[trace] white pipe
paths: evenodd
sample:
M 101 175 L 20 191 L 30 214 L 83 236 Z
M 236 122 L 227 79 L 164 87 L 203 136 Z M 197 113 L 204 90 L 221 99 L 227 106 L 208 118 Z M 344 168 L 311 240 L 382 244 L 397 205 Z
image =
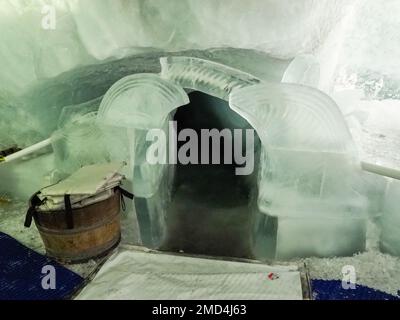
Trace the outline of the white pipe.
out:
M 47 139 L 42 141 L 12 154 L 2 158 L 0 158 L 0 163 L 13 161 L 35 152 L 50 145 L 53 139 L 49 138 Z
M 361 164 L 363 170 L 373 173 L 391 178 L 400 180 L 400 170 L 398 169 L 391 168 L 375 164 L 362 161 Z

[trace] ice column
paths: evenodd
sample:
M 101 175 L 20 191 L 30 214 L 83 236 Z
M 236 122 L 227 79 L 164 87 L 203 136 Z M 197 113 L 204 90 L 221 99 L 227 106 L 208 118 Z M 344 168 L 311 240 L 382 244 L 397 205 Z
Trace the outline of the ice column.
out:
M 170 171 L 170 167 L 167 163 L 151 164 L 146 160 L 146 153 L 151 142 L 146 139 L 147 134 L 149 129 L 162 129 L 165 134 L 170 112 L 177 108 L 188 103 L 189 99 L 184 90 L 173 83 L 162 79 L 157 74 L 135 74 L 121 79 L 112 86 L 103 98 L 98 114 L 98 122 L 102 125 L 126 128 L 130 149 L 130 166 L 132 174 L 132 188 L 135 195 L 135 205 L 142 241 L 145 246 L 154 247 L 161 243 L 165 235 L 165 212 L 170 194 L 170 182 L 173 175 Z M 166 146 L 161 153 L 167 153 Z
M 391 180 L 387 188 L 384 202 L 383 215 L 381 220 L 381 224 L 382 230 L 381 229 L 380 247 L 383 252 L 387 252 L 394 255 L 400 256 L 400 210 L 398 202 L 400 195 L 400 180 Z
M 354 147 L 349 131 L 337 106 L 331 99 L 319 90 L 300 85 L 263 83 L 233 90 L 229 99 L 230 107 L 247 120 L 258 132 L 263 145 L 259 183 L 258 207 L 265 214 L 279 218 L 277 257 L 286 258 L 296 255 L 333 255 L 350 254 L 364 249 L 365 241 L 365 199 L 356 191 L 359 169 Z M 336 241 L 349 236 L 353 237 L 347 241 Z

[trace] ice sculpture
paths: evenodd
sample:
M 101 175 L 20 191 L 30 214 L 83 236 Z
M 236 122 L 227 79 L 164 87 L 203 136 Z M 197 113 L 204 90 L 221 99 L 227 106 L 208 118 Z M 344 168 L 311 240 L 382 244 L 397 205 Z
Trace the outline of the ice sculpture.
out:
M 21 147 L 29 146 L 50 136 L 54 130 L 63 125 L 69 118 L 84 114 L 85 110 L 96 111 L 96 105 L 109 88 L 117 81 L 128 75 L 140 73 L 159 73 L 161 69 L 159 58 L 165 56 L 189 56 L 213 61 L 225 65 L 224 70 L 230 67 L 250 73 L 260 80 L 279 82 L 284 78 L 297 83 L 310 78 L 314 79 L 318 76 L 315 72 L 317 68 L 307 68 L 309 64 L 315 65 L 315 59 L 308 56 L 306 60 L 301 56 L 294 59 L 276 59 L 262 52 L 253 50 L 232 48 L 216 48 L 207 50 L 190 50 L 181 52 L 167 53 L 158 51 L 144 54 L 136 54 L 119 60 L 107 61 L 87 66 L 80 66 L 50 79 L 43 80 L 17 95 L 1 90 L 0 95 L 0 110 L 2 110 L 0 144 L 7 145 L 15 144 Z M 15 123 L 23 122 L 27 125 L 23 129 Z
M 165 232 L 161 230 L 165 227 L 164 218 L 165 203 L 169 195 L 169 166 L 164 164 L 149 164 L 146 160 L 146 153 L 150 143 L 146 138 L 148 130 L 158 128 L 167 131 L 165 127 L 171 111 L 190 102 L 184 90 L 180 87 L 162 79 L 156 74 L 136 74 L 122 79 L 113 85 L 103 98 L 97 117 L 100 124 L 108 126 L 117 126 L 126 128 L 130 147 L 130 165 L 132 172 L 133 191 L 136 197 L 135 203 L 141 229 L 141 239 L 147 246 L 154 246 L 161 242 Z M 164 153 L 169 152 L 164 149 Z
M 358 165 L 349 136 L 332 101 L 318 91 L 303 87 L 275 84 L 279 82 L 306 85 L 321 88 L 322 77 L 327 93 L 332 81 L 364 90 L 367 99 L 387 99 L 374 107 L 381 115 L 385 105 L 392 104 L 396 107 L 399 94 L 396 40 L 399 4 L 394 0 L 388 0 L 392 14 L 387 14 L 387 7 L 371 0 L 359 1 L 354 19 L 349 19 L 351 28 L 337 31 L 336 27 L 354 1 L 338 0 L 266 1 L 248 1 L 244 17 L 242 0 L 226 3 L 209 0 L 199 1 L 126 1 L 104 0 L 94 4 L 89 1 L 35 0 L 20 1 L 3 0 L 0 6 L 0 28 L 2 35 L 0 46 L 0 148 L 16 145 L 22 148 L 47 138 L 57 129 L 52 138 L 59 171 L 66 173 L 87 162 L 108 161 L 114 157 L 122 161 L 130 155 L 138 194 L 149 201 L 137 203 L 160 213 L 166 202 L 153 200 L 157 198 L 167 199 L 159 187 L 170 175 L 165 168 L 148 166 L 143 162 L 145 149 L 144 136 L 150 126 L 164 127 L 167 119 L 172 117 L 175 107 L 152 104 L 152 113 L 161 112 L 160 116 L 140 117 L 150 110 L 144 109 L 128 118 L 121 115 L 134 110 L 127 108 L 132 102 L 128 93 L 117 92 L 115 105 L 123 106 L 120 115 L 110 121 L 124 127 L 107 128 L 94 121 L 96 117 L 87 113 L 96 112 L 101 99 L 113 83 L 128 75 L 138 73 L 161 73 L 164 82 L 178 87 L 182 96 L 182 89 L 199 90 L 231 101 L 232 108 L 256 126 L 263 144 L 258 190 L 258 205 L 263 212 L 279 218 L 278 250 L 282 255 L 318 253 L 322 255 L 344 253 L 334 248 L 345 248 L 348 234 L 363 235 L 362 213 L 365 204 L 359 190 L 370 198 L 369 214 L 378 217 L 386 179 L 364 175 L 358 182 Z M 366 143 L 375 155 L 380 154 L 386 159 L 394 158 L 390 171 L 372 163 L 363 163 L 363 168 L 396 178 L 400 172 L 394 168 L 398 162 L 396 135 L 385 119 L 398 119 L 397 109 L 393 116 L 383 115 L 385 132 L 380 131 L 376 144 Z M 36 163 L 20 162 L 0 168 L 2 180 L 12 181 L 16 194 L 24 189 L 22 177 L 32 171 L 39 182 L 50 171 L 52 156 L 43 156 Z M 42 8 L 45 3 L 56 7 L 58 18 L 56 30 L 48 31 L 41 28 Z M 394 212 L 389 204 L 398 193 L 391 190 L 386 199 L 385 212 Z M 399 222 L 387 213 L 383 225 L 387 230 Z M 382 247 L 395 248 L 387 232 L 383 232 Z M 362 236 L 346 247 L 352 252 L 361 248 Z M 334 79 L 337 63 L 343 70 L 343 79 Z M 246 121 L 234 123 L 230 117 L 231 126 L 248 126 Z M 219 108 L 221 119 L 229 116 L 225 109 Z M 388 144 L 385 150 L 374 150 L 377 144 Z M 270 116 L 257 112 L 266 105 Z M 323 232 L 327 235 L 325 247 L 320 244 Z M 310 230 L 321 230 L 310 241 Z M 285 234 L 294 234 L 285 245 Z M 157 59 L 165 55 L 162 67 Z M 300 228 L 306 237 L 301 241 Z M 359 125 L 360 131 L 365 131 L 365 126 Z M 152 93 L 144 101 L 154 98 Z M 304 242 L 304 251 L 298 248 Z M 302 53 L 312 53 L 315 58 Z M 397 130 L 399 122 L 393 121 Z M 150 75 L 159 82 L 158 76 Z M 376 118 L 367 110 L 371 118 Z
M 234 90 L 230 96 L 230 106 L 246 119 L 257 130 L 264 147 L 261 161 L 258 206 L 261 211 L 269 215 L 279 217 L 277 257 L 284 258 L 302 254 L 331 255 L 362 251 L 365 245 L 365 200 L 356 190 L 360 171 L 351 137 L 343 118 L 337 106 L 328 96 L 312 88 L 293 84 L 263 84 Z M 318 225 L 314 234 L 299 242 L 301 238 L 315 221 L 315 219 L 328 219 L 330 226 L 328 231 L 322 222 Z M 354 232 L 356 238 L 339 243 L 336 239 L 338 232 L 349 235 Z M 324 249 L 318 246 L 321 239 L 325 239 Z M 299 219 L 303 219 L 304 223 L 299 223 Z
M 153 195 L 157 189 L 162 175 L 162 166 L 157 164 L 158 169 L 154 170 L 151 165 L 147 163 L 145 158 L 147 149 L 149 143 L 146 139 L 147 129 L 162 128 L 168 119 L 168 114 L 173 110 L 180 106 L 187 104 L 189 101 L 185 91 L 180 87 L 161 79 L 159 76 L 152 74 L 136 74 L 122 79 L 112 86 L 103 99 L 98 114 L 98 120 L 100 124 L 124 127 L 130 129 L 130 143 L 133 157 L 131 163 L 131 167 L 138 167 L 137 175 L 134 175 L 134 191 L 137 196 L 142 197 L 149 197 Z
M 233 88 L 247 86 L 251 84 L 255 84 L 260 82 L 260 80 L 253 76 L 221 64 L 201 59 L 189 57 L 168 57 L 166 58 L 161 58 L 160 61 L 162 69 L 161 72 L 161 77 L 172 81 L 184 88 L 196 90 L 224 99 L 228 97 Z
M 290 63 L 284 73 L 282 79 L 282 83 L 292 83 L 301 84 L 317 88 L 319 87 L 320 75 L 320 64 L 314 56 L 310 55 L 299 55 L 294 58 Z
M 163 80 L 159 76 L 152 74 L 136 74 L 124 78 L 113 85 L 107 92 L 103 99 L 99 109 L 98 118 L 101 123 L 116 125 L 128 128 L 148 129 L 161 127 L 167 116 L 171 111 L 180 106 L 188 103 L 188 97 L 182 88 L 171 83 Z
M 383 210 L 384 206 L 386 189 L 389 179 L 387 177 L 365 171 L 363 171 L 361 177 L 361 185 L 359 189 L 361 194 L 365 195 L 368 200 L 368 214 L 371 220 L 374 222 L 383 214 Z
M 283 196 L 287 190 L 291 200 L 287 205 L 297 211 L 301 210 L 301 202 L 305 200 L 305 196 L 327 199 L 335 194 L 351 198 L 353 173 L 356 169 L 356 161 L 351 138 L 343 119 L 335 104 L 327 96 L 311 88 L 294 85 L 282 84 L 263 84 L 233 91 L 230 97 L 230 106 L 251 123 L 258 132 L 265 149 L 264 164 L 260 179 L 261 186 L 260 193 L 272 198 L 274 194 Z M 348 183 L 344 177 L 339 184 L 335 176 L 338 168 L 350 174 Z M 266 199 L 260 202 L 260 208 L 265 208 L 264 203 L 273 208 L 274 201 Z M 338 203 L 344 204 L 343 199 L 335 198 Z M 335 197 L 328 202 L 334 207 Z M 280 205 L 286 202 L 281 200 Z
M 259 134 L 263 147 L 260 161 L 258 187 L 258 209 L 264 214 L 281 219 L 283 227 L 299 219 L 318 219 L 335 222 L 325 245 L 328 249 L 313 248 L 306 242 L 305 254 L 336 255 L 364 250 L 365 241 L 365 200 L 356 190 L 359 174 L 356 156 L 350 133 L 336 104 L 327 96 L 316 89 L 296 84 L 272 83 L 264 82 L 251 75 L 217 63 L 192 57 L 161 57 L 161 75 L 139 74 L 127 77 L 116 83 L 106 94 L 99 109 L 98 120 L 103 124 L 129 128 L 133 173 L 134 190 L 138 198 L 136 206 L 138 215 L 142 215 L 142 226 L 149 232 L 147 245 L 158 246 L 163 238 L 165 213 L 163 205 L 168 206 L 170 180 L 174 174 L 170 167 L 159 165 L 153 166 L 146 163 L 144 155 L 148 145 L 144 138 L 149 128 L 162 128 L 173 110 L 187 103 L 188 99 L 182 88 L 199 91 L 228 100 L 231 108 L 250 123 Z M 277 257 L 286 258 L 302 252 L 288 239 L 282 240 L 279 233 Z M 339 229 L 343 230 L 342 242 L 337 242 L 334 234 Z M 295 69 L 292 79 L 301 79 L 302 68 Z M 313 239 L 318 242 L 322 235 L 318 232 Z M 304 229 L 300 229 L 299 234 L 304 234 Z M 264 220 L 255 218 L 260 224 Z M 328 223 L 321 222 L 320 228 Z M 290 226 L 294 233 L 296 226 Z
M 281 81 L 284 74 L 288 67 L 296 58 L 282 59 L 271 56 L 262 51 L 257 50 L 234 48 L 214 48 L 210 49 L 198 51 L 190 51 L 182 52 L 182 55 L 187 56 L 205 59 L 248 73 L 262 80 L 268 81 L 279 82 Z M 173 56 L 173 54 L 169 52 L 168 56 Z
M 79 119 L 89 113 L 98 111 L 100 104 L 102 100 L 103 96 L 97 98 L 89 101 L 74 105 L 67 106 L 63 107 L 63 108 L 59 117 L 58 124 L 58 128 L 60 129 L 75 121 L 79 121 Z
M 311 151 L 344 153 L 354 157 L 355 152 L 350 133 L 338 108 L 334 101 L 325 94 L 312 88 L 300 85 L 288 84 L 263 83 L 259 85 L 254 85 L 241 89 L 235 89 L 230 96 L 230 104 L 233 109 L 245 118 L 257 129 L 264 128 L 260 135 L 266 146 L 277 147 L 302 151 Z

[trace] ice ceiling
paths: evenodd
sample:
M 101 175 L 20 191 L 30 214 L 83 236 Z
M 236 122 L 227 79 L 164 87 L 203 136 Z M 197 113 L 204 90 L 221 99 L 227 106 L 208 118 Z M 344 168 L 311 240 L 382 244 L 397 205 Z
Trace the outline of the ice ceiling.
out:
M 115 152 L 108 150 L 117 160 L 122 160 L 126 144 L 119 128 L 101 131 L 93 124 L 93 111 L 97 110 L 106 92 L 119 80 L 131 74 L 144 73 L 156 74 L 185 88 L 191 87 L 174 79 L 174 70 L 168 75 L 166 65 L 177 66 L 180 58 L 172 56 L 191 57 L 210 60 L 252 76 L 258 84 L 219 97 L 229 100 L 231 107 L 249 121 L 256 129 L 263 126 L 262 116 L 256 111 L 246 117 L 246 112 L 256 105 L 265 104 L 264 91 L 274 92 L 279 96 L 290 97 L 295 105 L 307 95 L 315 97 L 306 100 L 318 113 L 332 103 L 334 107 L 326 109 L 325 118 L 340 119 L 329 122 L 331 127 L 313 127 L 316 146 L 323 141 L 327 150 L 340 153 L 332 157 L 322 153 L 317 157 L 301 154 L 290 156 L 280 149 L 272 153 L 280 166 L 274 168 L 276 174 L 281 171 L 277 182 L 267 169 L 261 171 L 259 207 L 267 212 L 304 212 L 299 216 L 315 221 L 316 211 L 350 212 L 354 228 L 347 226 L 341 215 L 335 223 L 339 229 L 358 234 L 364 232 L 359 220 L 367 211 L 373 218 L 385 211 L 382 227 L 400 229 L 400 215 L 395 213 L 394 199 L 399 195 L 398 181 L 361 172 L 361 164 L 382 167 L 395 178 L 400 168 L 400 64 L 396 61 L 400 53 L 399 15 L 400 3 L 395 0 L 374 1 L 370 0 L 268 0 L 264 1 L 162 0 L 97 0 L 93 1 L 65 0 L 3 0 L 0 5 L 0 149 L 15 145 L 22 148 L 52 136 L 57 170 L 69 174 L 79 164 L 104 158 L 105 151 L 100 148 L 87 150 L 86 146 L 100 139 L 118 136 L 112 145 Z M 287 148 L 293 149 L 294 144 L 311 143 L 300 136 L 308 127 L 304 124 L 289 132 L 293 138 Z M 386 236 L 386 247 L 393 252 L 400 252 L 400 238 Z M 282 220 L 281 238 L 296 231 L 290 221 Z M 313 188 L 318 185 L 318 202 L 311 191 L 312 200 L 304 202 L 304 190 Z M 53 7 L 56 21 L 55 28 L 43 28 L 43 19 L 51 18 Z M 297 181 L 298 186 L 289 190 L 279 181 L 286 174 L 285 181 Z M 291 121 L 309 121 L 300 108 Z M 290 256 L 292 243 L 283 245 L 282 256 Z M 271 117 L 269 131 L 275 133 L 280 131 Z M 289 207 L 281 208 L 287 197 L 293 199 Z M 75 144 L 83 137 L 88 137 L 83 147 Z M 287 168 L 302 174 L 289 176 Z M 202 91 L 206 91 L 215 87 L 206 85 Z M 309 86 L 296 89 L 295 84 Z M 334 175 L 341 171 L 341 179 Z

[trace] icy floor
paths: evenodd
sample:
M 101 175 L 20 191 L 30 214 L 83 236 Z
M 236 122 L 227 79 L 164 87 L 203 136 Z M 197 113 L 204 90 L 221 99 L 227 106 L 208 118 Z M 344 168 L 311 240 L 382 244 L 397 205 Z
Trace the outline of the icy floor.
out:
M 318 258 L 309 258 L 292 261 L 290 263 L 296 263 L 300 266 L 304 266 L 305 263 L 311 279 L 331 279 L 342 280 L 342 266 L 351 265 L 355 267 L 357 279 L 357 283 L 395 295 L 397 295 L 400 288 L 400 258 L 378 252 L 378 241 L 379 233 L 373 222 L 368 225 L 367 244 L 367 251 L 356 255 L 352 257 L 328 258 L 324 259 Z M 5 232 L 33 250 L 43 254 L 45 251 L 36 227 L 24 228 L 23 223 L 25 215 L 26 205 L 24 202 L 14 202 L 8 204 L 0 203 L 0 231 Z M 98 265 L 103 260 L 92 260 L 86 263 L 66 266 L 84 277 L 91 275 L 96 269 Z

